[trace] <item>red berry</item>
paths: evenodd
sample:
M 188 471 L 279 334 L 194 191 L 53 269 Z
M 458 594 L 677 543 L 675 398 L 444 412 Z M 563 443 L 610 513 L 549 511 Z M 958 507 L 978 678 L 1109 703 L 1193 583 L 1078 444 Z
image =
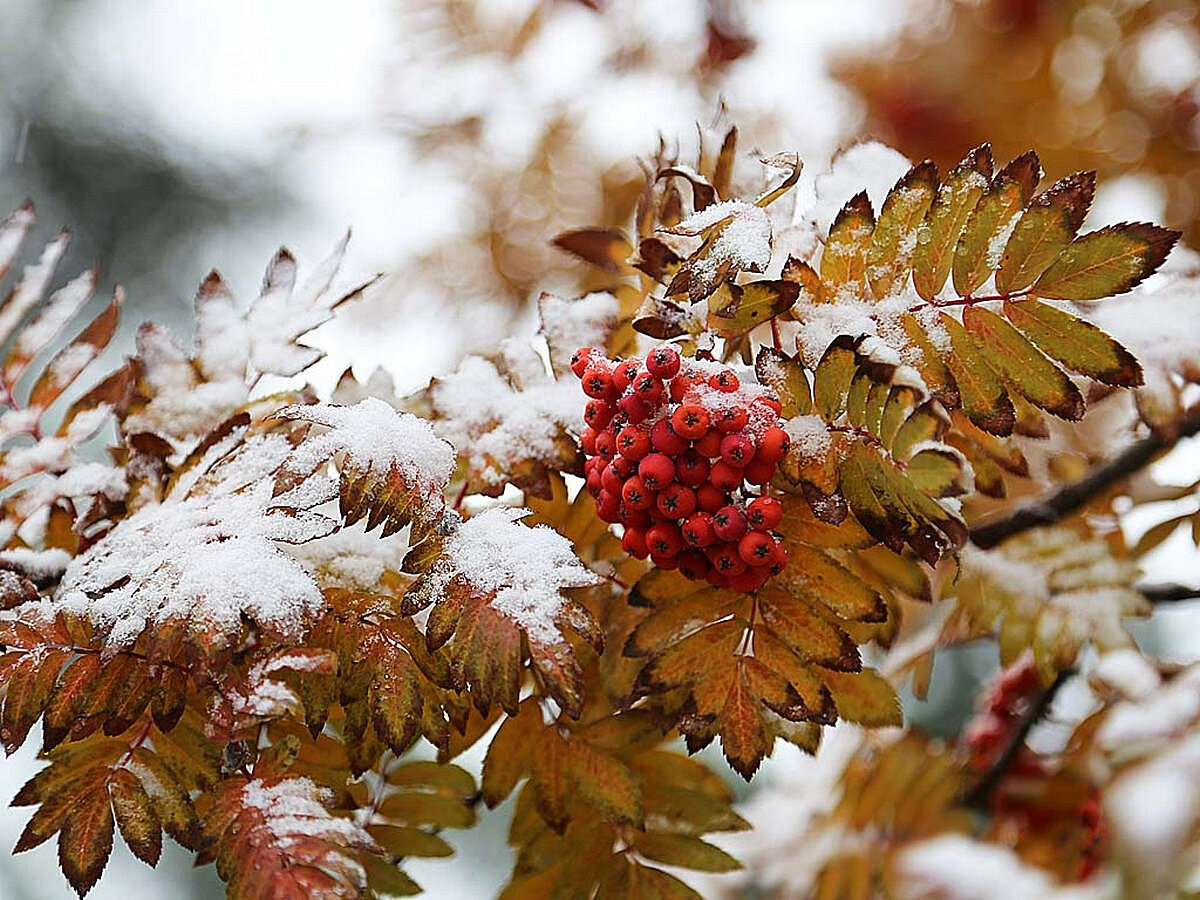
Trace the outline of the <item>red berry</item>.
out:
M 748 414 L 744 407 L 738 406 L 730 406 L 717 411 L 715 418 L 715 425 L 718 430 L 724 433 L 738 432 L 745 428 L 748 421 Z
M 598 431 L 604 428 L 611 420 L 615 410 L 608 402 L 601 400 L 590 400 L 585 407 L 584 420 L 593 430 Z
M 730 370 L 724 370 L 711 376 L 708 381 L 710 386 L 720 391 L 728 393 L 736 392 L 740 387 L 740 381 L 736 375 Z
M 686 394 L 691 390 L 694 385 L 694 380 L 681 376 L 676 376 L 671 381 L 669 391 L 669 395 L 672 402 L 676 403 L 680 403 Z
M 694 492 L 686 486 L 673 482 L 660 492 L 656 500 L 656 509 L 669 519 L 682 519 L 692 514 L 696 508 L 696 498 Z
M 665 391 L 662 381 L 648 372 L 643 372 L 635 378 L 632 385 L 634 392 L 652 406 L 658 404 L 664 397 Z
M 725 575 L 721 573 L 714 568 L 710 568 L 705 576 L 707 581 L 715 587 L 722 589 L 730 587 L 730 579 Z
M 652 553 L 650 557 L 655 566 L 660 569 L 669 571 L 678 568 L 679 564 L 679 559 L 677 555 L 673 555 L 663 556 Z
M 701 511 L 692 514 L 684 521 L 681 530 L 685 543 L 693 547 L 702 548 L 710 545 L 717 539 L 713 530 L 713 516 L 709 513 Z
M 750 462 L 751 463 L 741 470 L 746 481 L 755 485 L 764 485 L 770 482 L 774 475 L 776 467 L 774 463 L 765 462 L 756 458 Z
M 781 427 L 771 427 L 758 440 L 757 445 L 756 458 L 764 462 L 778 464 L 786 455 L 790 442 L 788 435 Z
M 599 494 L 602 489 L 602 475 L 600 470 L 594 470 L 587 475 L 586 482 L 586 487 L 588 491 L 594 498 L 598 498 Z
M 776 416 L 780 415 L 782 407 L 779 401 L 772 397 L 761 395 L 754 398 L 753 403 L 770 409 Z
M 711 563 L 716 570 L 727 576 L 735 576 L 745 571 L 747 567 L 745 562 L 741 559 L 736 550 L 736 545 L 729 543 L 721 543 L 708 548 L 708 557 Z
M 598 517 L 602 520 L 609 523 L 614 523 L 619 519 L 620 500 L 619 496 L 607 491 L 601 490 L 596 500 Z
M 621 542 L 623 550 L 638 559 L 645 559 L 649 552 L 646 537 L 646 533 L 644 529 L 627 525 Z
M 625 360 L 616 366 L 613 371 L 613 377 L 614 385 L 621 394 L 627 389 L 637 375 L 640 368 L 640 362 L 635 358 Z
M 713 529 L 716 536 L 720 541 L 733 542 L 740 540 L 747 530 L 747 521 L 745 513 L 739 508 L 731 505 L 727 505 L 718 510 L 713 516 Z
M 700 439 L 695 442 L 695 449 L 702 455 L 708 458 L 712 459 L 720 456 L 721 450 L 722 433 L 715 428 L 710 428 Z
M 678 567 L 680 572 L 690 579 L 695 580 L 703 580 L 709 570 L 709 563 L 705 555 L 695 550 L 684 550 L 678 557 Z
M 738 575 L 728 578 L 728 585 L 730 589 L 742 592 L 752 592 L 761 587 L 771 575 L 764 569 L 751 567 Z
M 674 479 L 675 467 L 673 460 L 665 454 L 659 453 L 651 453 L 642 459 L 638 468 L 638 472 L 646 487 L 652 490 L 661 490 Z
M 672 427 L 670 418 L 664 417 L 655 423 L 650 430 L 650 438 L 651 444 L 655 450 L 670 455 L 676 455 L 685 451 L 688 447 L 688 441 L 676 434 Z
M 688 440 L 695 440 L 703 436 L 708 429 L 710 422 L 710 414 L 705 408 L 696 404 L 683 404 L 675 410 L 671 418 L 671 424 L 676 434 Z
M 650 527 L 647 532 L 647 540 L 650 551 L 653 555 L 661 557 L 672 557 L 677 555 L 684 546 L 679 527 L 673 523 L 661 522 Z
M 652 520 L 648 512 L 644 510 L 637 510 L 629 508 L 627 504 L 623 504 L 622 515 L 622 521 L 625 525 L 642 528 L 646 528 L 651 524 Z
M 750 566 L 768 566 L 772 558 L 775 540 L 764 532 L 750 531 L 741 538 L 738 543 L 738 552 L 741 558 Z
M 787 564 L 788 556 L 787 552 L 782 545 L 776 542 L 773 551 L 772 557 L 768 564 L 767 569 L 771 575 L 776 575 L 780 573 Z
M 619 478 L 623 480 L 628 478 L 636 473 L 638 462 L 619 453 L 610 461 L 610 468 Z
M 601 478 L 601 485 L 603 489 L 611 493 L 620 495 L 624 481 L 622 477 L 615 472 L 613 465 L 609 465 L 603 472 Z
M 611 459 L 615 454 L 615 439 L 611 432 L 605 431 L 598 434 L 596 440 L 596 454 L 606 460 Z
M 647 429 L 636 425 L 627 425 L 619 431 L 617 438 L 617 448 L 622 455 L 631 460 L 640 460 L 650 451 L 650 435 Z
M 781 522 L 783 514 L 783 508 L 779 501 L 770 497 L 758 497 L 751 501 L 747 508 L 747 514 L 750 526 L 753 530 L 765 532 L 773 531 Z
M 702 510 L 709 513 L 715 513 L 725 505 L 726 501 L 725 492 L 709 481 L 700 485 L 696 489 L 698 507 Z
M 673 378 L 678 372 L 681 364 L 679 353 L 672 347 L 664 345 L 656 348 L 649 353 L 646 359 L 646 367 L 649 372 L 663 379 Z
M 621 493 L 621 498 L 630 510 L 648 510 L 654 501 L 653 492 L 648 488 L 640 477 L 634 476 L 624 482 Z
M 621 398 L 618 404 L 621 410 L 626 416 L 629 423 L 636 424 L 645 420 L 652 410 L 649 404 L 642 398 L 636 395 L 628 395 Z
M 722 440 L 720 446 L 720 453 L 723 460 L 733 466 L 743 468 L 750 463 L 754 456 L 755 452 L 754 444 L 744 434 L 728 434 Z
M 583 392 L 589 397 L 600 399 L 616 396 L 616 390 L 611 372 L 604 368 L 594 365 L 585 372 L 582 381 Z
M 577 378 L 582 378 L 587 369 L 591 365 L 593 356 L 599 355 L 598 351 L 590 347 L 584 347 L 576 350 L 572 356 L 570 363 L 570 368 Z
M 595 456 L 595 442 L 597 434 L 597 430 L 589 426 L 583 429 L 580 438 L 580 446 L 586 456 Z
M 721 459 L 710 467 L 709 479 L 714 485 L 727 491 L 731 491 L 740 487 L 744 479 L 743 469 L 734 466 Z
M 694 488 L 703 483 L 709 477 L 710 465 L 707 459 L 694 449 L 688 449 L 679 456 L 676 461 L 676 480 L 683 484 Z

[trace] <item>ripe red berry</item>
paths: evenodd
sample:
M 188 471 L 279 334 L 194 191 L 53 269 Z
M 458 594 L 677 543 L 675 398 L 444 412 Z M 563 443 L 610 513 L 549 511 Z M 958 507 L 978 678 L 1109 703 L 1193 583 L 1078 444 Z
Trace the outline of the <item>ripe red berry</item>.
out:
M 756 457 L 762 461 L 774 464 L 778 464 L 786 455 L 790 442 L 788 435 L 781 427 L 771 427 L 758 439 Z
M 786 549 L 780 543 L 776 542 L 773 551 L 772 557 L 767 566 L 768 570 L 771 575 L 776 575 L 780 573 L 787 564 L 788 556 Z
M 670 400 L 675 403 L 680 403 L 684 397 L 693 387 L 695 382 L 692 379 L 679 375 L 671 379 L 669 391 Z
M 744 470 L 730 464 L 721 459 L 710 467 L 709 480 L 718 487 L 726 491 L 733 491 L 742 485 L 744 478 Z
M 644 529 L 627 525 L 621 542 L 623 550 L 638 559 L 645 559 L 649 552 L 646 537 L 646 533 Z
M 628 478 L 636 473 L 638 462 L 619 453 L 610 461 L 610 468 L 619 478 L 623 480 Z
M 708 550 L 708 557 L 711 563 L 716 570 L 727 576 L 735 576 L 745 571 L 747 567 L 745 562 L 738 555 L 735 544 L 723 542 L 712 546 Z
M 670 455 L 680 454 L 688 448 L 688 441 L 676 434 L 672 427 L 670 418 L 665 417 L 655 422 L 650 431 L 650 442 L 655 450 Z
M 615 410 L 608 402 L 601 400 L 591 400 L 585 405 L 584 420 L 589 427 L 596 431 L 603 429 L 610 422 Z
M 708 477 L 710 469 L 709 461 L 702 455 L 694 449 L 688 449 L 679 456 L 676 461 L 676 480 L 683 484 L 694 488 L 703 483 Z
M 769 572 L 764 569 L 752 567 L 735 576 L 729 577 L 728 584 L 730 589 L 742 592 L 752 592 L 761 587 L 770 576 Z
M 595 455 L 595 443 L 597 432 L 593 427 L 589 426 L 583 429 L 580 438 L 580 446 L 586 456 L 590 457 Z
M 634 379 L 632 386 L 635 394 L 652 406 L 656 405 L 664 398 L 665 390 L 662 381 L 649 372 L 642 372 Z
M 652 553 L 650 557 L 655 566 L 660 569 L 668 571 L 676 569 L 679 565 L 679 559 L 678 555 L 663 556 Z
M 682 519 L 692 514 L 696 508 L 696 498 L 694 492 L 686 486 L 676 483 L 672 483 L 659 492 L 656 502 L 656 509 L 669 519 Z
M 630 394 L 621 398 L 618 404 L 630 424 L 638 424 L 647 418 L 652 410 L 650 405 L 641 397 Z
M 768 497 L 757 497 L 749 503 L 747 509 L 747 515 L 751 529 L 758 531 L 767 532 L 772 531 L 780 524 L 783 514 L 783 508 L 780 502 L 774 498 Z
M 738 507 L 729 505 L 721 508 L 713 515 L 713 529 L 716 536 L 720 541 L 733 542 L 740 540 L 747 530 L 747 521 L 745 513 Z
M 705 576 L 707 581 L 712 585 L 720 589 L 724 589 L 730 587 L 730 579 L 725 575 L 721 573 L 714 568 L 710 568 Z
M 640 369 L 640 363 L 635 357 L 624 361 L 617 365 L 613 371 L 613 380 L 618 392 L 622 393 L 626 390 L 636 377 Z
M 647 541 L 651 554 L 662 557 L 672 557 L 677 555 L 684 546 L 679 527 L 673 523 L 661 522 L 650 527 L 647 532 Z
M 707 557 L 701 552 L 694 550 L 685 550 L 678 555 L 678 570 L 688 578 L 694 580 L 700 580 L 704 579 L 710 568 Z
M 584 374 L 592 362 L 593 356 L 599 356 L 599 352 L 593 348 L 589 347 L 584 347 L 576 350 L 572 356 L 570 363 L 570 368 L 577 378 L 582 378 Z
M 611 464 L 603 470 L 601 478 L 601 485 L 603 489 L 611 493 L 620 495 L 624 481 L 623 479 L 614 469 Z
M 647 355 L 646 362 L 646 367 L 649 372 L 663 379 L 673 378 L 678 372 L 681 364 L 679 353 L 672 347 L 663 345 L 656 348 Z
M 599 494 L 602 489 L 602 474 L 600 470 L 594 470 L 587 475 L 586 482 L 586 488 L 593 498 L 598 498 Z
M 696 489 L 697 501 L 699 509 L 709 513 L 715 513 L 726 504 L 726 496 L 724 491 L 710 482 L 699 485 Z
M 711 387 L 726 393 L 736 392 L 740 387 L 740 381 L 736 375 L 730 370 L 724 370 L 711 376 L 708 381 Z
M 738 554 L 749 566 L 768 566 L 772 558 L 775 540 L 767 534 L 756 531 L 751 531 L 742 536 L 738 543 Z
M 719 457 L 722 438 L 722 433 L 715 428 L 709 428 L 707 432 L 698 440 L 695 443 L 695 448 L 701 455 L 711 459 Z
M 780 402 L 775 398 L 763 395 L 754 398 L 753 403 L 771 410 L 775 416 L 780 416 L 782 408 Z
M 621 519 L 624 524 L 628 526 L 643 528 L 649 527 L 653 520 L 647 511 L 643 510 L 637 510 L 629 508 L 627 504 L 623 504 L 621 514 Z
M 602 520 L 609 523 L 614 523 L 619 519 L 620 497 L 607 491 L 601 490 L 597 498 L 597 515 Z
M 655 491 L 663 489 L 674 479 L 675 467 L 673 460 L 665 454 L 659 453 L 651 453 L 642 459 L 639 465 L 638 472 L 646 487 Z
M 596 451 L 599 456 L 606 460 L 611 459 L 615 454 L 615 437 L 608 431 L 603 431 L 598 434 L 596 440 Z
M 633 476 L 624 483 L 621 493 L 621 498 L 630 510 L 648 510 L 654 501 L 654 494 L 639 476 Z
M 640 426 L 634 425 L 626 425 L 619 432 L 617 438 L 617 447 L 620 453 L 625 457 L 632 460 L 640 460 L 650 451 L 650 435 L 648 430 Z
M 709 513 L 701 511 L 692 513 L 682 524 L 681 531 L 685 543 L 692 547 L 703 548 L 712 544 L 717 539 L 713 530 L 713 516 Z
M 729 433 L 738 432 L 745 428 L 749 418 L 746 409 L 740 406 L 730 406 L 720 409 L 715 416 L 715 427 L 723 433 Z
M 616 396 L 616 391 L 611 372 L 593 364 L 585 373 L 582 380 L 583 391 L 587 396 L 598 399 L 603 399 Z
M 774 475 L 776 467 L 774 463 L 767 462 L 756 458 L 742 470 L 745 480 L 751 484 L 758 485 L 764 485 L 770 482 Z
M 707 409 L 697 404 L 683 404 L 674 411 L 671 418 L 671 424 L 676 434 L 688 440 L 696 440 L 703 436 L 708 429 L 710 422 L 710 415 Z
M 750 463 L 755 454 L 755 447 L 749 438 L 742 434 L 728 434 L 722 440 L 720 446 L 720 453 L 723 460 L 733 466 L 743 468 Z

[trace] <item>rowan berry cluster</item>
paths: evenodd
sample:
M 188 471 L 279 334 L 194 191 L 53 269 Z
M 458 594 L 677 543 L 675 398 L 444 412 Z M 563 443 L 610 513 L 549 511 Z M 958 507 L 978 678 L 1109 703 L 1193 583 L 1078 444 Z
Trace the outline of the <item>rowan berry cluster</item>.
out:
M 732 369 L 681 357 L 675 348 L 662 344 L 642 359 L 609 360 L 601 351 L 585 347 L 576 352 L 570 364 L 589 398 L 582 437 L 587 485 L 602 520 L 623 525 L 623 548 L 638 559 L 650 558 L 660 569 L 677 569 L 687 577 L 742 591 L 755 590 L 784 567 L 788 556 L 773 532 L 782 519 L 782 505 L 765 491 L 788 448 L 788 436 L 780 426 L 778 401 L 757 385 L 742 385 Z

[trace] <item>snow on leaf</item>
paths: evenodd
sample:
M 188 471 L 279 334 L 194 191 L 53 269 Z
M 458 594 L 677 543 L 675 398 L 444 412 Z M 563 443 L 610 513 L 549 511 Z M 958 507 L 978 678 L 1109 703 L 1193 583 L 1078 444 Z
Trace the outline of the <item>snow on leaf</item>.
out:
M 705 236 L 701 245 L 681 266 L 667 290 L 668 295 L 687 293 L 693 303 L 710 295 L 722 281 L 741 271 L 763 272 L 771 260 L 772 230 L 770 217 L 762 207 L 740 200 L 731 200 L 708 206 L 673 227 L 663 230 L 671 234 L 692 237 Z
M 562 592 L 596 584 L 601 580 L 577 559 L 568 540 L 546 525 L 528 527 L 519 521 L 532 513 L 528 509 L 495 507 L 470 518 L 444 540 L 441 555 L 407 601 L 412 612 L 434 603 L 425 633 L 431 650 L 454 638 L 451 653 L 454 676 L 460 688 L 470 684 L 476 705 L 485 712 L 495 699 L 509 713 L 515 713 L 520 685 L 521 637 L 527 641 L 534 666 L 552 697 L 572 716 L 578 716 L 582 703 L 582 671 L 564 631 L 574 631 L 599 650 L 603 640 L 592 614 Z
M 578 299 L 568 300 L 549 294 L 542 294 L 538 301 L 541 334 L 545 337 L 555 374 L 560 377 L 569 373 L 569 363 L 574 352 L 583 347 L 604 347 L 609 334 L 616 326 L 620 309 L 617 299 L 608 293 L 592 293 Z

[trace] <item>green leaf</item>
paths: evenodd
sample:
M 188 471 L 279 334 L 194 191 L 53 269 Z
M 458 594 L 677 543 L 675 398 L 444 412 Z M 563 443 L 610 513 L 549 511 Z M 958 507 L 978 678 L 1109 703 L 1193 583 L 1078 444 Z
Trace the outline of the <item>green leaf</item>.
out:
M 714 310 L 709 320 L 710 327 L 724 335 L 739 335 L 788 311 L 796 303 L 800 289 L 796 282 L 785 280 L 751 282 L 741 286 L 731 285 L 732 301 L 718 310 Z M 711 299 L 709 309 L 713 309 Z
M 846 295 L 859 299 L 865 295 L 867 261 L 875 222 L 872 208 L 865 190 L 851 198 L 841 210 L 832 224 L 820 259 L 820 276 L 826 291 L 826 300 L 831 303 Z
M 1122 223 L 1083 235 L 1075 240 L 1035 283 L 1033 290 L 1036 295 L 1043 298 L 1082 301 L 1101 299 L 1128 291 L 1158 269 L 1180 236 L 1180 232 L 1145 223 Z
M 1095 186 L 1095 172 L 1080 172 L 1060 180 L 1034 199 L 1014 228 L 1005 247 L 996 276 L 996 290 L 1002 294 L 1009 294 L 1028 287 L 1053 263 L 1076 235 L 1091 204 Z
M 855 351 L 858 341 L 857 336 L 839 336 L 832 341 L 815 369 L 813 383 L 813 397 L 816 410 L 822 417 L 831 422 L 837 419 L 846 409 L 847 397 L 852 379 L 858 367 L 857 355 Z
M 889 192 L 884 202 L 873 234 L 867 262 L 868 279 L 876 298 L 883 299 L 903 289 L 911 269 L 918 231 L 928 212 L 937 190 L 937 169 L 933 162 L 927 160 L 912 167 Z
M 1134 387 L 1143 384 L 1143 374 L 1141 366 L 1130 352 L 1096 326 L 1049 305 L 1033 300 L 1006 300 L 1003 309 L 1008 320 L 1041 350 L 1073 371 L 1086 375 L 1103 383 L 1117 386 Z
M 928 302 L 938 295 L 949 275 L 956 245 L 971 212 L 987 188 L 992 175 L 993 162 L 990 145 L 984 144 L 974 150 L 950 173 L 942 184 L 919 233 L 913 261 L 914 271 L 914 285 L 919 295 Z
M 943 312 L 940 317 L 941 323 L 950 336 L 952 350 L 945 361 L 956 382 L 963 411 L 973 423 L 986 432 L 1003 436 L 1011 435 L 1015 421 L 1015 412 L 1003 385 L 985 357 L 978 350 L 960 322 Z
M 972 211 L 956 247 L 952 267 L 954 290 L 961 296 L 969 296 L 987 281 L 999 260 L 1001 248 L 992 247 L 998 236 L 1003 237 L 1007 228 L 1028 202 L 1040 177 L 1040 163 L 1035 153 L 1029 151 L 1012 161 L 997 174 L 986 192 Z
M 810 413 L 812 408 L 811 389 L 802 362 L 768 346 L 762 346 L 757 354 L 754 366 L 759 382 L 772 390 L 780 402 L 783 419 L 789 419 Z
M 906 474 L 916 487 L 926 494 L 933 497 L 950 497 L 964 494 L 968 487 L 961 457 L 947 449 L 927 448 L 916 453 L 908 462 Z
M 1065 373 L 1051 362 L 1011 325 L 1000 317 L 984 308 L 968 306 L 963 310 L 963 326 L 975 341 L 981 353 L 986 354 L 989 365 L 1015 390 L 1036 406 L 1069 421 L 1081 419 L 1086 409 L 1086 403 L 1080 391 Z
M 927 324 L 923 324 L 911 312 L 905 312 L 900 317 L 900 323 L 912 346 L 920 352 L 914 364 L 925 383 L 935 397 L 949 408 L 957 408 L 960 404 L 959 392 L 953 378 L 943 359 L 943 352 L 934 344 L 926 330 Z

